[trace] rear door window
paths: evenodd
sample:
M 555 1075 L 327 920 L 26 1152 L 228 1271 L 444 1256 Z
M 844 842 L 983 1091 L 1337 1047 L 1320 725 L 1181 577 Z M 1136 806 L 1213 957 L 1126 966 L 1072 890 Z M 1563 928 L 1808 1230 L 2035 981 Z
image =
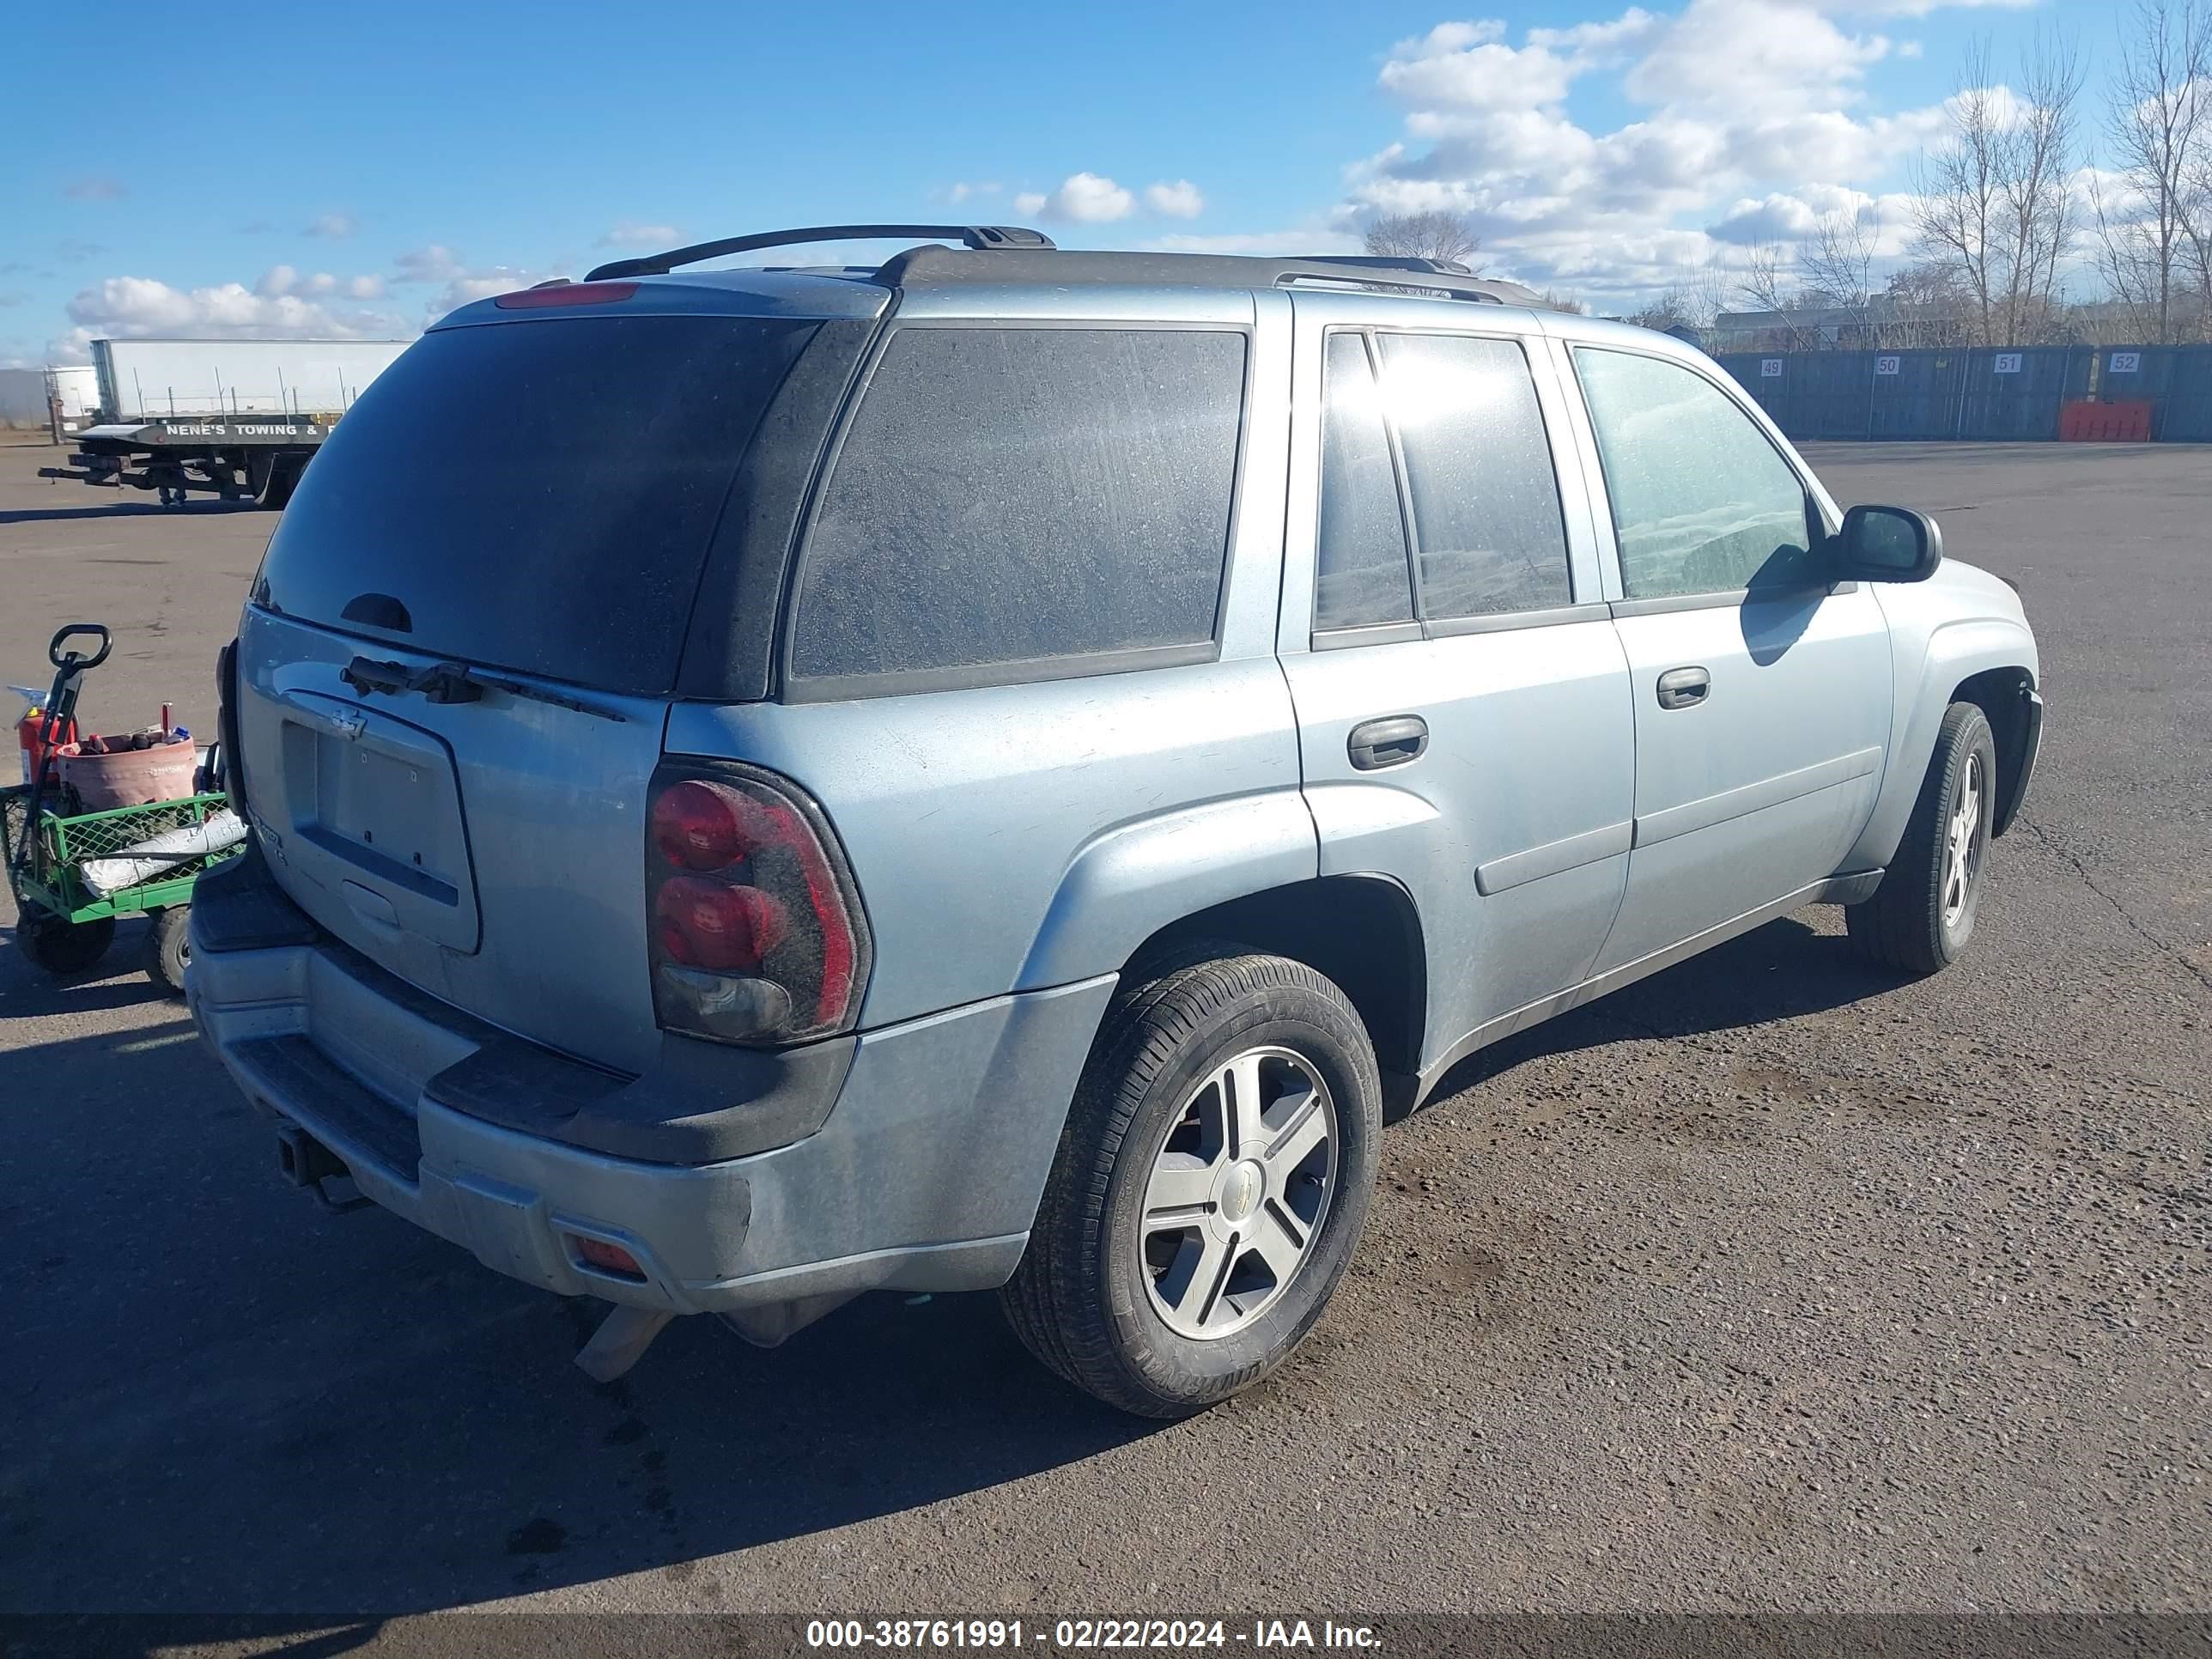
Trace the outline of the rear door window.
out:
M 1408 552 L 1397 477 L 1366 339 L 1359 333 L 1339 331 L 1327 336 L 1320 507 L 1316 541 L 1315 627 L 1320 630 L 1410 621 L 1414 615 Z
M 909 325 L 886 345 L 839 448 L 802 556 L 786 676 L 818 696 L 1046 678 L 1211 656 L 1226 556 L 1246 374 L 1246 337 L 1233 331 L 1100 327 L 1040 328 Z
M 433 331 L 372 383 L 307 467 L 271 541 L 254 593 L 258 603 L 291 617 L 424 651 L 612 690 L 659 696 L 671 688 L 710 541 L 732 481 L 765 406 L 815 330 L 811 322 L 687 315 L 546 319 Z
M 1564 521 L 1551 451 L 1527 359 L 1516 342 L 1455 336 L 1387 333 L 1380 335 L 1382 404 L 1401 448 L 1413 525 L 1421 615 L 1436 621 L 1568 605 L 1572 600 Z

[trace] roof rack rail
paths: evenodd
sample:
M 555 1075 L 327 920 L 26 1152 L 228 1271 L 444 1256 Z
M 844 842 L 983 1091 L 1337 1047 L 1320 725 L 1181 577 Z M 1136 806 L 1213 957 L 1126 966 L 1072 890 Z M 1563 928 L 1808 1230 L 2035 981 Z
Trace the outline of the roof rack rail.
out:
M 1315 270 L 1289 270 L 1276 276 L 1275 287 L 1308 287 L 1418 295 L 1472 302 L 1548 309 L 1554 308 L 1535 292 L 1512 282 L 1437 273 L 1451 280 L 1423 282 L 1416 276 L 1399 276 L 1353 270 L 1341 273 Z
M 1006 226 L 904 224 L 861 224 L 809 227 L 755 234 L 692 245 L 659 253 L 606 263 L 588 271 L 586 281 L 668 274 L 677 267 L 755 249 L 842 240 L 917 238 L 957 240 L 970 250 L 1011 249 L 1052 251 L 1055 246 L 1048 237 L 1034 229 Z
M 1375 269 L 1416 271 L 1424 273 L 1472 277 L 1476 274 L 1462 263 L 1455 260 L 1415 256 L 1350 255 L 1332 254 L 1304 256 L 1312 260 Z
M 1036 281 L 1063 285 L 1110 283 L 1227 288 L 1330 288 L 1524 307 L 1553 308 L 1536 291 L 1509 280 L 1478 277 L 1449 268 L 1449 261 L 1361 256 L 1318 255 L 1283 257 L 1075 250 L 1035 252 L 1013 248 L 982 261 L 941 246 L 925 245 L 903 250 L 877 271 L 877 281 L 890 288 Z

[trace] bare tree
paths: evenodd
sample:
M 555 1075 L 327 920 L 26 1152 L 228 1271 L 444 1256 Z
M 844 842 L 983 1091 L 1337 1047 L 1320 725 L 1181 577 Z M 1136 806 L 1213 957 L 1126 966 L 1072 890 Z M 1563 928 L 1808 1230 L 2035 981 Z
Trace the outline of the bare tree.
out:
M 2049 336 L 2056 324 L 2058 268 L 2073 245 L 2078 228 L 2073 180 L 2079 157 L 2075 110 L 2084 79 L 2077 39 L 2053 30 L 2040 31 L 2022 64 L 2025 106 L 2010 131 L 2002 182 L 2009 242 L 2007 264 L 2005 343 L 2027 343 Z
M 1752 246 L 1735 283 L 1735 295 L 1750 310 L 1775 313 L 1772 332 L 1777 344 L 1787 350 L 1811 350 L 1822 345 L 1817 328 L 1807 326 L 1802 316 L 1807 308 L 1808 296 L 1801 287 L 1792 286 L 1796 258 L 1781 242 L 1770 240 Z
M 2124 199 L 2111 199 L 2101 184 L 2093 186 L 2092 208 L 2097 228 L 2097 262 L 2115 297 L 2135 311 L 2156 343 L 2176 338 L 2176 301 L 2186 287 L 2187 257 L 2205 229 L 2195 214 L 2194 179 L 2212 129 L 2212 26 L 2204 0 L 2137 0 L 2131 19 L 2123 27 L 2118 58 L 2112 72 L 2105 126 L 2112 172 L 2118 175 Z
M 1917 242 L 1922 260 L 1949 267 L 1972 302 L 1977 343 L 2014 345 L 2042 329 L 2054 302 L 2057 270 L 2075 235 L 2072 181 L 2076 157 L 2075 108 L 2083 79 L 2078 46 L 2070 38 L 2046 30 L 2022 58 L 2019 92 L 1996 84 L 1986 38 L 1970 46 L 1948 108 L 1949 131 L 1913 168 Z
M 1909 348 L 1956 348 L 1971 343 L 1971 301 L 1958 268 L 1943 261 L 1925 259 L 1906 264 L 1890 275 L 1882 294 L 1890 319 L 1887 327 L 1893 343 Z
M 1626 314 L 1623 320 L 1640 326 L 1662 331 L 1698 325 L 1691 313 L 1688 290 L 1681 284 L 1671 284 L 1641 308 Z
M 1586 315 L 1589 312 L 1588 305 L 1580 296 L 1565 291 L 1547 289 L 1541 291 L 1540 298 L 1546 305 L 1555 311 L 1577 315 Z
M 1804 286 L 1832 307 L 1864 309 L 1872 295 L 1872 269 L 1881 228 L 1878 212 L 1841 209 L 1822 217 L 1811 239 L 1799 248 L 1796 259 Z
M 1437 210 L 1379 217 L 1367 228 L 1364 237 L 1365 252 L 1373 256 L 1431 258 L 1464 264 L 1475 270 L 1472 261 L 1482 246 L 1468 216 Z
M 1713 327 L 1728 305 L 1731 283 L 1730 275 L 1716 257 L 1711 254 L 1675 284 L 1689 321 L 1701 330 Z

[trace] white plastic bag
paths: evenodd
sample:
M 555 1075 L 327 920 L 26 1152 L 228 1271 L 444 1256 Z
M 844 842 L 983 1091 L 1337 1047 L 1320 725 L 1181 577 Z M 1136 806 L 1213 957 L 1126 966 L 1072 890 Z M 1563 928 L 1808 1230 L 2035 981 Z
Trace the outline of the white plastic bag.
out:
M 85 861 L 80 867 L 84 884 L 98 896 L 104 898 L 117 891 L 155 879 L 194 858 L 225 849 L 245 839 L 246 827 L 235 813 L 224 808 L 211 814 L 204 823 L 182 826 L 121 849 L 111 856 Z

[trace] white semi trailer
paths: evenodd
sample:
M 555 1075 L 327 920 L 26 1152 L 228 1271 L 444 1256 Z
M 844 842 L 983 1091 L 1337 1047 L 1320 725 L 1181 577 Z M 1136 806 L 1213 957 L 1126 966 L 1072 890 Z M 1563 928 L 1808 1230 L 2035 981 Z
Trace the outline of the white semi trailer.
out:
M 97 371 L 93 365 L 52 366 L 44 370 L 48 414 L 54 441 L 60 442 L 96 421 L 99 404 Z
M 366 386 L 406 349 L 406 340 L 131 340 L 92 342 L 99 404 L 96 423 L 79 429 L 69 466 L 41 469 L 41 476 L 100 485 L 155 490 L 163 505 L 181 504 L 193 490 L 281 507 L 316 449 Z

